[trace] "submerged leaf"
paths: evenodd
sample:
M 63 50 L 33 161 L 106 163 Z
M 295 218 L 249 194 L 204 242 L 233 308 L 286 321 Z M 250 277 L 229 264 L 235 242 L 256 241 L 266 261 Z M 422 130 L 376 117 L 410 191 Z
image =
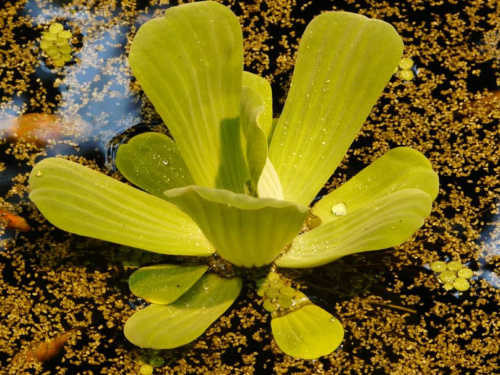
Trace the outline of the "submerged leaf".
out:
M 118 169 L 129 181 L 153 195 L 165 199 L 163 192 L 169 189 L 195 184 L 186 165 L 180 154 L 174 141 L 167 136 L 160 133 L 149 132 L 135 136 L 127 143 L 121 145 L 118 149 L 115 162 Z
M 194 340 L 204 333 L 207 328 L 227 310 L 237 297 L 242 287 L 241 279 L 237 278 L 229 279 L 223 279 L 214 274 L 206 274 L 189 290 L 172 304 L 166 305 L 151 305 L 137 312 L 128 319 L 125 325 L 124 332 L 128 340 L 139 347 L 158 349 L 169 349 L 184 345 Z
M 96 171 L 65 159 L 55 158 L 47 158 L 36 164 L 31 173 L 29 181 L 31 189 L 30 198 L 45 217 L 54 225 L 61 229 L 77 234 L 164 254 L 176 255 L 207 256 L 215 252 L 195 223 L 175 205 L 134 188 Z
M 299 232 L 308 209 L 289 202 L 266 198 L 255 198 L 221 189 L 211 189 L 195 186 L 170 190 L 165 193 L 168 198 L 193 218 L 208 239 L 223 258 L 238 266 L 251 267 L 258 267 L 270 263 Z
M 428 159 L 418 151 L 407 147 L 399 147 L 389 151 L 341 186 L 321 199 L 312 209 L 312 213 L 321 218 L 323 224 L 339 218 L 332 213 L 332 207 L 341 204 L 345 205 L 348 214 L 371 204 L 375 200 L 400 190 L 409 189 L 419 189 L 429 194 L 434 201 L 438 193 L 439 183 L 438 175 L 434 172 Z
M 244 147 L 239 120 L 239 110 L 242 85 L 243 60 L 242 33 L 238 19 L 227 7 L 211 1 L 180 5 L 167 9 L 163 18 L 154 19 L 141 26 L 132 43 L 129 58 L 133 73 L 169 129 L 194 180 L 197 185 L 243 192 L 245 182 L 250 178 L 244 155 Z
M 201 278 L 208 268 L 208 266 L 181 266 L 170 264 L 161 264 L 141 268 L 132 273 L 129 279 L 129 287 L 133 294 L 151 303 L 158 304 L 169 304 L 176 300 L 188 290 Z
M 363 208 L 339 217 L 335 220 L 311 230 L 299 236 L 294 240 L 290 249 L 275 261 L 277 265 L 283 267 L 302 268 L 320 266 L 328 263 L 343 256 L 360 252 L 384 249 L 399 245 L 411 237 L 416 230 L 422 226 L 432 207 L 432 198 L 422 190 L 414 189 L 404 189 L 378 199 Z
M 284 192 L 284 199 L 304 205 L 308 205 L 331 175 L 345 154 L 382 91 L 389 80 L 402 55 L 403 44 L 395 29 L 385 22 L 346 12 L 329 12 L 317 16 L 307 27 L 301 39 L 290 90 L 285 106 L 274 131 L 269 152 L 269 156 L 279 176 Z
M 272 332 L 278 346 L 287 354 L 294 357 L 308 359 L 315 359 L 329 354 L 335 350 L 341 343 L 343 339 L 344 333 L 343 327 L 339 320 L 329 313 L 321 308 L 313 304 L 307 304 L 296 310 L 281 316 L 273 317 L 271 323 Z

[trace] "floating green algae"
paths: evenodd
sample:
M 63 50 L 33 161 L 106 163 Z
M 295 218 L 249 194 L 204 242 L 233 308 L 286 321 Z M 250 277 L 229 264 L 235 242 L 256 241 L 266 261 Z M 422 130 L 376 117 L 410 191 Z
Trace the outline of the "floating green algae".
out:
M 451 261 L 447 263 L 442 261 L 436 261 L 430 264 L 430 269 L 438 274 L 438 279 L 443 283 L 443 287 L 446 291 L 455 289 L 462 292 L 468 290 L 470 287 L 470 283 L 467 279 L 471 278 L 474 274 L 472 270 L 465 266 L 459 261 Z

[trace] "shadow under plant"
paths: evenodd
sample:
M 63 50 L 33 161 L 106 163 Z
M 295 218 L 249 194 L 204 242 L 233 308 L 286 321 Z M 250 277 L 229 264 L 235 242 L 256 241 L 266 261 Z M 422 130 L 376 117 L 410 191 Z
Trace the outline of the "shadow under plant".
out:
M 140 134 L 118 149 L 116 164 L 121 173 L 142 191 L 73 162 L 59 158 L 48 158 L 35 165 L 30 177 L 31 198 L 49 222 L 66 231 L 163 254 L 196 257 L 197 265 L 162 264 L 138 269 L 129 280 L 131 291 L 152 304 L 136 312 L 125 324 L 125 337 L 138 346 L 158 349 L 179 347 L 196 339 L 232 305 L 242 289 L 241 269 L 263 267 L 270 273 L 258 285 L 264 308 L 272 314 L 271 328 L 278 347 L 291 356 L 310 359 L 328 355 L 340 345 L 344 331 L 339 321 L 280 276 L 279 268 L 304 268 L 321 266 L 348 254 L 389 248 L 403 243 L 422 225 L 438 192 L 438 178 L 427 159 L 417 151 L 406 147 L 392 149 L 335 191 L 309 207 L 348 149 L 401 58 L 403 46 L 398 34 L 389 24 L 350 13 L 329 12 L 316 17 L 308 26 L 301 40 L 290 91 L 280 119 L 272 119 L 272 92 L 267 80 L 243 70 L 242 36 L 238 19 L 228 8 L 213 2 L 198 2 L 168 9 L 164 18 L 151 20 L 141 27 L 133 41 L 129 59 L 134 74 L 175 139 L 156 133 Z

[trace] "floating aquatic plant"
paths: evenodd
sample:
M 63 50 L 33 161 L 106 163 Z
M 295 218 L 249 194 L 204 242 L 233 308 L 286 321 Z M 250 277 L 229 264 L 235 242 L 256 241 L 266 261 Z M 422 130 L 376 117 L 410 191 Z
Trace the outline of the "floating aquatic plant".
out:
M 49 26 L 48 31 L 43 31 L 40 43 L 40 47 L 42 50 L 48 57 L 53 65 L 57 67 L 62 67 L 67 62 L 71 61 L 72 57 L 71 55 L 72 49 L 70 41 L 73 35 L 70 30 L 64 28 L 63 24 L 56 22 Z
M 279 119 L 273 120 L 271 87 L 265 79 L 243 70 L 242 32 L 237 18 L 229 9 L 215 2 L 200 2 L 169 8 L 163 18 L 151 20 L 141 27 L 133 40 L 129 58 L 133 73 L 174 137 L 151 132 L 136 136 L 117 150 L 116 164 L 121 173 L 142 191 L 78 164 L 59 158 L 48 158 L 37 164 L 30 175 L 31 197 L 39 209 L 55 226 L 70 232 L 163 254 L 195 257 L 189 265 L 163 264 L 141 268 L 131 275 L 129 282 L 132 292 L 152 304 L 132 315 L 125 325 L 125 337 L 138 346 L 157 349 L 174 348 L 195 340 L 234 303 L 243 286 L 239 269 L 261 267 L 273 271 L 261 282 L 263 306 L 272 313 L 271 329 L 278 345 L 287 354 L 304 358 L 316 358 L 331 353 L 343 340 L 342 324 L 328 312 L 312 303 L 307 297 L 279 275 L 279 267 L 303 268 L 324 265 L 345 255 L 393 247 L 407 240 L 423 223 L 438 192 L 438 179 L 428 160 L 416 150 L 403 147 L 389 151 L 342 186 L 308 207 L 340 162 L 400 60 L 403 46 L 400 37 L 389 24 L 350 13 L 325 13 L 315 18 L 308 26 L 301 40 L 290 91 Z
M 417 68 L 413 60 L 414 59 L 408 58 L 410 57 L 405 57 L 400 60 L 396 69 L 395 74 L 401 79 L 405 81 L 411 81 L 414 79 L 417 72 Z
M 459 261 L 451 261 L 447 263 L 442 261 L 436 261 L 430 264 L 430 269 L 438 274 L 439 281 L 443 283 L 443 288 L 446 290 L 450 290 L 455 289 L 462 292 L 468 290 L 470 287 L 470 282 L 467 280 L 475 276 L 472 270 L 465 266 Z

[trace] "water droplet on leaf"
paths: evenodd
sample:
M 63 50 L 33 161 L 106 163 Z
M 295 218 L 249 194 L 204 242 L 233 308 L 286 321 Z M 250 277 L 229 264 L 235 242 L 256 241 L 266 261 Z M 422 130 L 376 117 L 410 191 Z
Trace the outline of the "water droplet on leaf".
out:
M 342 216 L 347 214 L 347 206 L 344 202 L 340 202 L 335 204 L 334 204 L 332 208 L 332 212 L 334 216 Z

